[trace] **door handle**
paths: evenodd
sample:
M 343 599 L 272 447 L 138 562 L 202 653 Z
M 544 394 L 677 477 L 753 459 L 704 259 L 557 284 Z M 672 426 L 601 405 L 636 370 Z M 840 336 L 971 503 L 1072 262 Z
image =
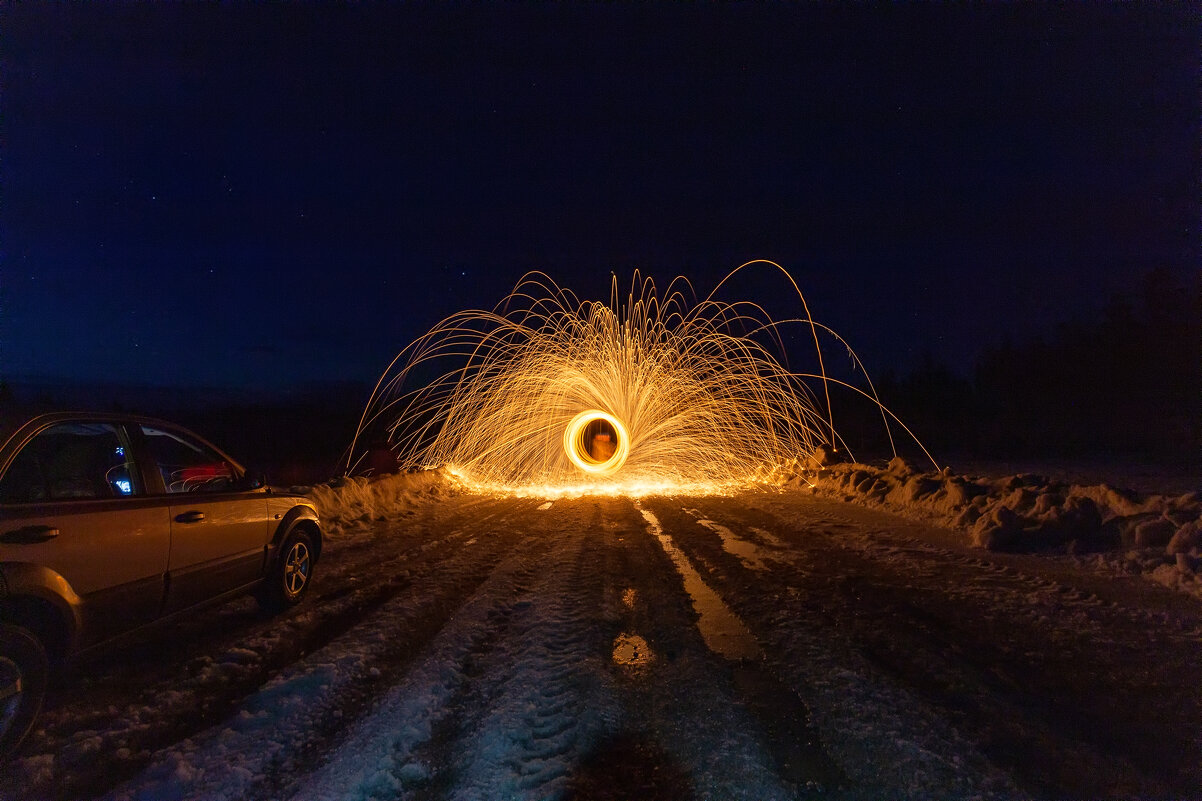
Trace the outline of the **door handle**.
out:
M 200 522 L 204 520 L 205 516 L 203 512 L 193 510 L 179 514 L 174 518 L 176 522 L 183 523 L 189 523 Z
M 47 541 L 55 538 L 60 534 L 59 529 L 46 525 L 31 525 L 3 533 L 0 537 L 0 542 L 12 544 L 34 544 Z

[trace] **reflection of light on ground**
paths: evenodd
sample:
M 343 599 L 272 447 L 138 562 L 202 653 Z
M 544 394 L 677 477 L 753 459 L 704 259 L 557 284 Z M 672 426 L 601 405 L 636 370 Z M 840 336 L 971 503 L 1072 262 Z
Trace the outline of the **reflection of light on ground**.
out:
M 727 527 L 714 521 L 702 518 L 697 520 L 698 524 L 718 534 L 721 539 L 724 550 L 737 557 L 744 566 L 755 571 L 765 571 L 769 569 L 765 561 L 765 556 L 757 544 L 741 539 Z M 701 513 L 696 510 L 686 509 L 690 514 L 700 518 Z
M 684 581 L 685 588 L 692 599 L 694 608 L 698 615 L 698 627 L 707 647 L 722 656 L 732 660 L 758 659 L 763 655 L 757 642 L 745 625 L 725 603 L 717 593 L 707 585 L 682 551 L 677 548 L 652 512 L 639 508 L 652 532 L 673 561 Z
M 629 609 L 634 610 L 637 600 L 637 591 L 632 588 L 627 588 L 624 592 L 622 598 L 623 604 Z
M 654 661 L 655 657 L 644 638 L 638 635 L 623 633 L 614 639 L 612 659 L 616 665 L 629 668 L 636 668 L 648 666 Z
M 548 499 L 552 500 L 590 496 L 628 497 L 637 498 L 656 495 L 672 495 L 694 497 L 726 495 L 751 487 L 776 487 L 788 472 L 784 468 L 769 475 L 748 477 L 737 481 L 701 483 L 672 481 L 610 481 L 603 483 L 577 482 L 558 485 L 547 484 L 518 486 L 480 481 L 472 477 L 454 465 L 449 465 L 446 473 L 461 486 L 470 491 L 497 495 Z

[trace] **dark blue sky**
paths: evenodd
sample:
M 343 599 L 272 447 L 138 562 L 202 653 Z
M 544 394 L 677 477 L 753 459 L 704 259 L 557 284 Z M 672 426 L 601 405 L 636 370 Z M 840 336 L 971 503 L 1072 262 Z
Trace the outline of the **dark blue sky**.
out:
M 584 296 L 607 298 L 611 269 L 626 281 L 635 267 L 664 280 L 685 273 L 702 289 L 748 258 L 772 258 L 786 265 L 806 291 L 814 314 L 843 333 L 873 370 L 907 369 L 926 353 L 966 369 L 982 346 L 1052 330 L 1059 321 L 1090 315 L 1157 265 L 1186 278 L 1198 270 L 1199 17 L 1191 11 L 1147 4 L 1052 7 L 1007 4 L 975 9 L 802 6 L 419 6 L 4 4 L 1 21 L 0 374 L 165 385 L 212 385 L 271 391 L 314 380 L 374 381 L 394 353 L 451 311 L 494 304 L 527 269 L 542 269 Z M 731 295 L 774 302 L 780 284 L 751 275 Z

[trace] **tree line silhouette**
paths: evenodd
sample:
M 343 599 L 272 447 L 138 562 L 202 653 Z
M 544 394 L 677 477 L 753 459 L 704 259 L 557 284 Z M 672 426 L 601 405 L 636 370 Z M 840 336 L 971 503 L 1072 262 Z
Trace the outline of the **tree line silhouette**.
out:
M 1135 292 L 1111 298 L 1098 319 L 1061 324 L 1053 336 L 1017 343 L 1007 338 L 982 352 L 969 376 L 928 359 L 906 376 L 886 372 L 876 384 L 881 398 L 932 450 L 984 457 L 1115 457 L 1194 461 L 1202 457 L 1202 287 L 1197 276 L 1185 285 L 1168 270 L 1156 269 L 1145 275 Z M 873 450 L 888 443 L 864 437 L 859 444 Z

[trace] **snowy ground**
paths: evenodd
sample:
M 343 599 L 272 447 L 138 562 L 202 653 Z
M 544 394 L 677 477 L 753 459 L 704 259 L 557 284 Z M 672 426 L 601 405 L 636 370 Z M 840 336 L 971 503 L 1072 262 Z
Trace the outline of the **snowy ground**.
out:
M 278 619 L 263 619 L 249 599 L 206 612 L 83 665 L 55 689 L 37 731 L 0 777 L 3 798 L 219 799 L 738 798 L 1190 798 L 1202 784 L 1202 700 L 1198 695 L 1202 605 L 1137 573 L 1119 575 L 1081 556 L 994 552 L 972 546 L 969 533 L 826 497 L 807 488 L 723 498 L 569 499 L 497 498 L 461 493 L 432 473 L 318 490 L 332 533 L 309 601 Z
M 1202 599 L 1202 487 L 1190 475 L 1156 476 L 1151 470 L 1102 470 L 1097 466 L 1085 473 L 1071 467 L 1043 473 L 1009 473 L 985 464 L 980 474 L 924 471 L 896 457 L 884 467 L 842 462 L 820 447 L 789 485 L 796 490 L 889 510 L 917 520 L 931 522 L 956 533 L 961 543 L 993 551 L 1070 555 L 1076 563 L 1116 575 L 1141 575 L 1165 586 Z M 1106 478 L 1102 483 L 1086 483 L 1089 476 Z M 1165 490 L 1132 490 L 1132 484 Z

